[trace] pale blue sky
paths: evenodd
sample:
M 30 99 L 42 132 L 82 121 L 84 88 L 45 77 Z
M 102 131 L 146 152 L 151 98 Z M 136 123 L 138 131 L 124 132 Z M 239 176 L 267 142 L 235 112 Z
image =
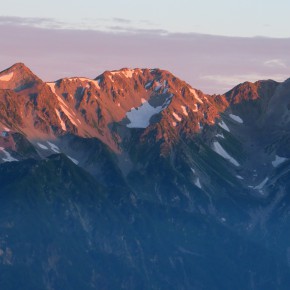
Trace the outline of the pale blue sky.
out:
M 79 1 L 69 0 L 51 0 L 47 1 L 25 0 L 10 0 L 8 1 L 2 1 L 1 6 L 0 16 L 34 17 L 45 18 L 53 18 L 57 23 L 50 22 L 46 25 L 61 27 L 73 27 L 83 29 L 89 28 L 99 30 L 128 30 L 132 29 L 165 30 L 171 32 L 192 32 L 219 35 L 234 36 L 249 36 L 290 37 L 290 19 L 289 15 L 290 9 L 290 0 L 218 0 L 140 0 L 83 0 Z

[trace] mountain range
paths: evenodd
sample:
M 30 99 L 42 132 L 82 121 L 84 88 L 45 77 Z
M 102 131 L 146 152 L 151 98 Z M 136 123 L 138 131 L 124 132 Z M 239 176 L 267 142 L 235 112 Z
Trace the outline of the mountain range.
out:
M 44 82 L 22 63 L 18 63 L 0 73 L 0 281 L 1 289 L 39 290 L 92 289 L 242 289 L 290 289 L 290 235 L 288 231 L 290 224 L 290 79 L 282 83 L 269 80 L 242 83 L 223 95 L 208 95 L 192 87 L 167 71 L 159 69 L 124 69 L 105 72 L 94 79 L 82 77 L 65 78 L 52 82 Z

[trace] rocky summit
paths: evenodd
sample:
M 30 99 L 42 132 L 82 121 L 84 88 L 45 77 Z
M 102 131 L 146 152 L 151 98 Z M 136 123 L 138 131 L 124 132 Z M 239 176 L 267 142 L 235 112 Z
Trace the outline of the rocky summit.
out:
M 290 198 L 290 80 L 280 83 L 270 80 L 243 83 L 222 95 L 207 95 L 168 72 L 160 69 L 124 69 L 105 72 L 94 79 L 79 77 L 64 78 L 50 83 L 44 82 L 22 63 L 18 63 L 0 73 L 0 288 L 7 290 L 27 290 L 160 289 L 233 290 L 290 289 Z

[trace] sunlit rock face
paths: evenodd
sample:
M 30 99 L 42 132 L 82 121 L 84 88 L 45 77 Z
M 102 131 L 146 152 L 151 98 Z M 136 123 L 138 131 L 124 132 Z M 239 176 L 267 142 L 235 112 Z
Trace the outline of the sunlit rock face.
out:
M 0 285 L 5 289 L 172 289 L 290 289 L 289 272 L 289 162 L 290 82 L 278 83 L 271 80 L 240 84 L 224 95 L 206 95 L 166 71 L 158 69 L 125 69 L 105 72 L 94 79 L 82 77 L 65 78 L 49 83 L 43 82 L 23 64 L 17 64 L 0 73 Z

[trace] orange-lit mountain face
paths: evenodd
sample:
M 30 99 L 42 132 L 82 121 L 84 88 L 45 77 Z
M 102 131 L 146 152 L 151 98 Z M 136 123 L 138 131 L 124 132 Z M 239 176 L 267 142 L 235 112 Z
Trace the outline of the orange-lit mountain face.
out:
M 63 289 L 67 290 L 120 289 L 239 289 L 275 289 L 288 290 L 290 283 L 289 273 L 290 179 L 290 80 L 280 83 L 271 80 L 240 84 L 223 95 L 206 95 L 166 71 L 155 69 L 123 69 L 118 71 L 106 72 L 94 79 L 81 77 L 67 78 L 46 84 L 22 64 L 17 64 L 0 73 L 0 286 L 4 289 Z
M 278 155 L 277 150 L 288 156 L 282 143 L 277 145 L 277 139 L 284 135 L 288 125 L 289 100 L 284 96 L 288 91 L 288 82 L 280 84 L 273 81 L 246 82 L 237 86 L 232 90 L 223 95 L 207 95 L 185 83 L 167 71 L 156 69 L 123 69 L 116 71 L 107 71 L 94 79 L 79 77 L 61 79 L 55 82 L 46 83 L 36 76 L 22 63 L 18 63 L 0 73 L 0 132 L 1 161 L 10 160 L 20 160 L 35 156 L 42 158 L 54 153 L 64 153 L 80 163 L 85 168 L 94 168 L 94 165 L 88 166 L 84 159 L 90 159 L 85 150 L 77 148 L 71 138 L 81 138 L 86 144 L 96 139 L 103 146 L 116 153 L 121 171 L 128 173 L 146 151 L 167 157 L 174 156 L 184 150 L 184 157 L 187 161 L 192 159 L 187 147 L 192 143 L 196 146 L 205 146 L 228 162 L 236 171 L 241 171 L 250 176 L 255 167 L 261 166 L 261 172 L 269 171 L 268 166 Z M 265 153 L 265 146 L 272 148 Z
M 129 131 L 138 128 L 143 129 L 145 136 L 150 131 L 155 130 L 155 140 L 163 140 L 168 143 L 172 142 L 181 134 L 192 136 L 197 133 L 205 126 L 213 126 L 221 113 L 228 107 L 229 103 L 224 96 L 209 96 L 191 87 L 168 72 L 157 69 L 124 69 L 111 72 L 107 71 L 93 80 L 81 77 L 65 78 L 52 83 L 45 83 L 36 76 L 23 64 L 16 64 L 10 68 L 0 73 L 1 114 L 0 119 L 3 131 L 7 128 L 12 131 L 18 131 L 23 133 L 31 140 L 42 140 L 53 139 L 66 134 L 71 134 L 89 138 L 93 137 L 97 138 L 115 150 L 119 150 L 122 139 L 120 131 Z
M 261 172 L 269 171 L 268 166 L 279 155 L 276 150 L 286 154 L 284 145 L 277 145 L 277 138 L 281 139 L 288 127 L 289 102 L 284 95 L 288 93 L 288 81 L 282 84 L 272 81 L 247 82 L 239 85 L 224 95 L 207 95 L 185 83 L 167 71 L 156 69 L 123 69 L 116 71 L 107 71 L 94 79 L 79 77 L 61 79 L 55 82 L 47 83 L 36 77 L 24 64 L 18 63 L 0 73 L 0 129 L 2 133 L 0 139 L 2 162 L 6 160 L 20 160 L 37 155 L 42 158 L 52 153 L 62 152 L 83 164 L 84 155 L 69 138 L 80 138 L 88 141 L 93 139 L 118 154 L 120 169 L 127 173 L 140 161 L 135 158 L 148 150 L 167 157 L 180 153 L 180 147 L 189 146 L 191 141 L 196 146 L 205 146 L 224 159 L 236 170 L 243 171 L 245 175 L 251 175 L 251 171 L 260 166 Z M 184 149 L 184 157 L 190 160 L 188 149 Z M 265 146 L 273 149 L 265 152 Z M 23 152 L 23 148 L 31 148 Z

